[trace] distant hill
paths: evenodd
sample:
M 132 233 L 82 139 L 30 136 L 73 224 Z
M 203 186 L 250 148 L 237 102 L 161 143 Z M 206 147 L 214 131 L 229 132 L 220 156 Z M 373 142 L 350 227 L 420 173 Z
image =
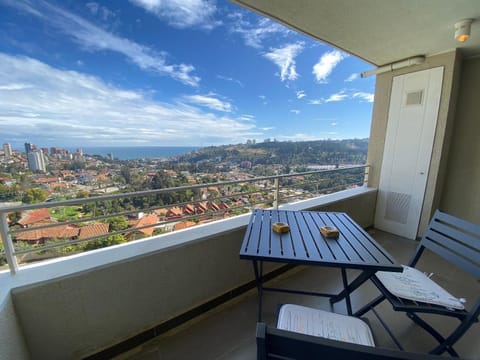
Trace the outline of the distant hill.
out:
M 368 139 L 349 139 L 347 140 L 325 140 L 298 142 L 284 142 L 274 141 L 251 144 L 246 144 L 215 146 L 208 147 L 197 150 L 181 156 L 177 159 L 180 161 L 193 162 L 211 161 L 216 159 L 219 162 L 226 162 L 230 161 L 236 163 L 243 161 L 249 161 L 254 165 L 271 165 L 275 164 L 290 165 L 299 165 L 320 164 L 324 165 L 345 164 L 365 164 L 368 147 Z

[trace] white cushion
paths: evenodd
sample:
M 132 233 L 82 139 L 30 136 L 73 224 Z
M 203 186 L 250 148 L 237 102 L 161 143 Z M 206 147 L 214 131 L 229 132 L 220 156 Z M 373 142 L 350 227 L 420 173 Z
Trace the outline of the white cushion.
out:
M 363 321 L 355 317 L 342 315 L 308 307 L 291 304 L 285 304 L 280 308 L 277 326 L 279 329 L 341 341 L 370 346 L 375 346 L 372 333 L 368 325 Z
M 463 310 L 464 306 L 462 302 L 432 280 L 422 272 L 414 268 L 403 265 L 404 271 L 400 273 L 380 271 L 375 274 L 377 277 L 387 289 L 390 292 L 396 296 L 410 300 L 428 303 L 456 309 Z

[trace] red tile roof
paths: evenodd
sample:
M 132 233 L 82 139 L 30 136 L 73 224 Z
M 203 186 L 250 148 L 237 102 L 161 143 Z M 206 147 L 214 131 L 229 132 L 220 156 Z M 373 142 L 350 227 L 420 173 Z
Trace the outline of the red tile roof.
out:
M 166 215 L 168 217 L 181 217 L 183 214 L 183 212 L 181 208 L 177 207 L 173 207 L 169 209 Z
M 162 208 L 154 210 L 154 213 L 159 216 L 164 216 L 167 214 L 168 210 L 165 208 Z
M 81 227 L 80 229 L 78 238 L 83 239 L 108 234 L 109 230 L 109 224 L 107 223 L 93 223 L 95 224 L 91 224 Z
M 137 220 L 137 222 L 131 227 L 134 229 L 148 236 L 152 236 L 154 230 L 154 226 L 159 222 L 159 218 L 156 215 L 152 214 L 148 214 Z M 151 225 L 153 226 L 141 229 L 135 229 L 145 226 L 149 226 L 147 225 Z
M 17 222 L 21 225 L 24 226 L 32 225 L 32 224 L 47 220 L 50 220 L 50 214 L 48 209 L 46 208 L 41 208 L 43 209 L 39 209 L 31 211 L 26 211 L 26 212 L 22 214 L 22 218 Z
M 196 225 L 196 223 L 192 221 L 183 221 L 185 222 L 180 222 L 174 225 L 174 230 L 179 230 L 194 226 Z
M 79 228 L 71 225 L 60 225 L 53 227 L 44 229 L 32 230 L 20 233 L 16 236 L 16 240 L 25 241 L 38 241 L 42 239 L 48 239 L 59 238 L 57 239 L 66 238 L 73 238 L 77 236 L 79 232 Z
M 45 184 L 48 183 L 55 183 L 59 181 L 58 177 L 41 177 L 43 178 L 38 178 L 33 180 L 33 183 Z
M 184 206 L 184 212 L 189 215 L 191 215 L 195 213 L 195 209 L 193 205 L 189 204 L 188 204 Z

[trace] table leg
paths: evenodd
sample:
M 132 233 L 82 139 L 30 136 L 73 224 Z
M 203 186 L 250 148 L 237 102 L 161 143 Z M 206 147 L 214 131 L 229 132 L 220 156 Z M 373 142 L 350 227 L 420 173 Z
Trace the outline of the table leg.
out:
M 352 308 L 351 304 L 350 293 L 347 293 L 345 297 L 347 310 L 347 313 L 350 317 L 352 314 Z M 348 286 L 348 282 L 347 277 L 346 270 L 347 269 L 343 268 L 341 270 L 343 286 L 345 290 Z
M 344 281 L 344 289 L 338 294 L 330 298 L 330 303 L 333 304 L 342 300 L 345 298 L 347 302 L 347 310 L 351 316 L 351 306 L 350 299 L 349 295 L 355 290 L 359 287 L 371 277 L 375 274 L 376 270 L 365 270 L 347 286 Z M 344 273 L 346 270 L 342 268 L 342 278 L 344 277 Z M 345 282 L 346 280 L 346 273 L 345 275 Z
M 262 320 L 262 294 L 263 286 L 262 282 L 263 270 L 263 261 L 260 261 L 259 263 L 255 260 L 252 261 L 253 264 L 254 272 L 257 285 L 258 299 L 258 321 L 261 322 Z

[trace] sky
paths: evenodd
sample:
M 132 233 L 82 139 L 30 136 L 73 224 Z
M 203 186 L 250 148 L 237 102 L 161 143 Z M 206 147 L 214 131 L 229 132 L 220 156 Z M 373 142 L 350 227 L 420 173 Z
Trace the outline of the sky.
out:
M 306 36 L 266 18 L 223 0 L 140 0 L 108 1 L 0 0 L 0 140 L 20 149 L 26 141 L 41 147 L 124 146 L 200 146 L 243 143 L 249 140 L 302 141 L 328 139 L 367 138 L 369 134 L 375 83 L 375 77 L 360 78 L 359 74 L 373 66 L 349 54 Z

